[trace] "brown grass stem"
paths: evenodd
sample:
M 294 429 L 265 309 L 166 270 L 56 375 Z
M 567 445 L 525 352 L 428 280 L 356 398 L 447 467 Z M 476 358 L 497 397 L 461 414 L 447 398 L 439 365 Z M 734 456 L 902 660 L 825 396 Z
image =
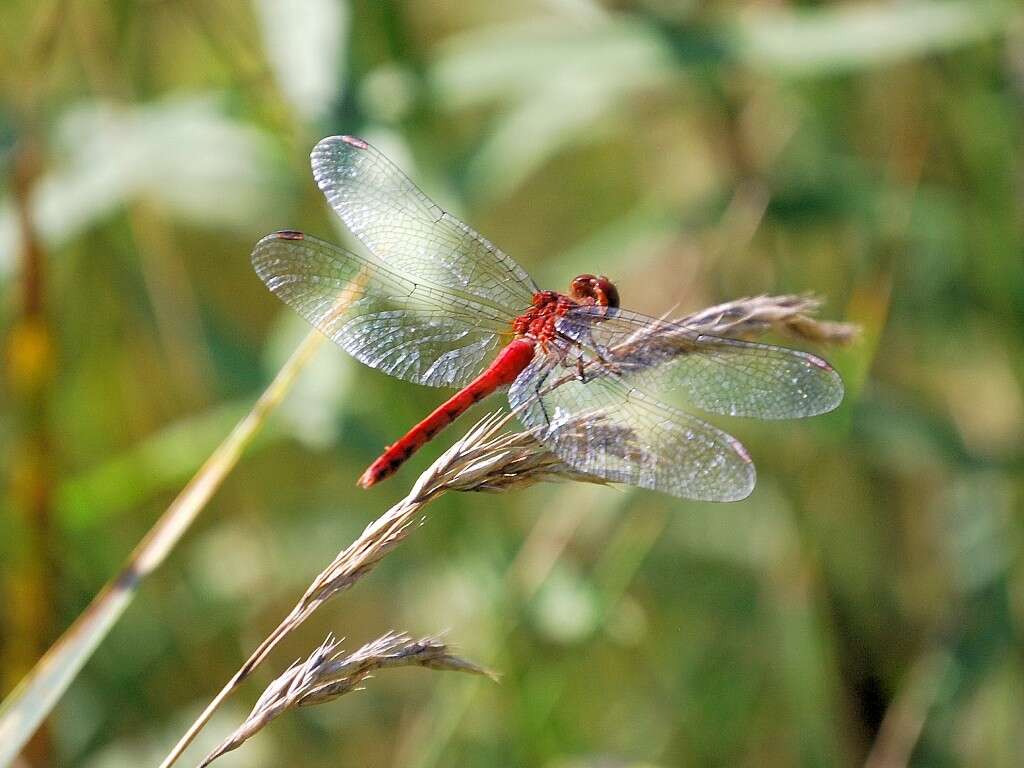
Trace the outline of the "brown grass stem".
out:
M 105 585 L 76 620 L 48 650 L 14 691 L 0 704 L 0 765 L 6 765 L 14 759 L 132 600 L 141 582 L 160 565 L 198 516 L 272 412 L 283 400 L 300 372 L 323 341 L 324 336 L 314 331 L 307 335 L 251 409 L 210 456 L 128 557 L 119 574 Z
M 426 505 L 447 491 L 501 491 L 547 480 L 571 479 L 599 483 L 603 481 L 571 470 L 527 433 L 501 433 L 512 415 L 490 414 L 475 425 L 418 478 L 408 495 L 374 521 L 316 577 L 286 617 L 260 644 L 193 723 L 161 764 L 161 768 L 169 768 L 199 733 L 222 703 L 263 661 L 279 643 L 333 596 L 347 589 L 368 573 L 407 536 Z
M 160 768 L 173 765 L 227 697 L 264 661 L 273 649 L 331 597 L 348 588 L 369 572 L 409 534 L 412 524 L 428 503 L 448 490 L 500 492 L 546 480 L 571 480 L 602 484 L 601 479 L 571 469 L 528 432 L 502 433 L 514 414 L 491 414 L 475 425 L 418 478 L 408 495 L 373 522 L 314 579 L 305 593 L 278 626 L 260 644 L 204 710 L 162 762 Z M 820 304 L 811 296 L 760 296 L 728 302 L 684 318 L 678 322 L 692 332 L 750 337 L 772 331 L 801 339 L 827 343 L 846 343 L 856 336 L 855 326 L 839 323 L 824 323 L 811 317 Z
M 864 763 L 864 768 L 905 768 L 910 764 L 912 755 L 927 721 L 928 714 L 942 693 L 942 684 L 954 662 L 952 652 L 938 644 L 929 647 L 914 661 L 905 677 L 904 683 L 887 710 L 880 726 L 875 740 Z

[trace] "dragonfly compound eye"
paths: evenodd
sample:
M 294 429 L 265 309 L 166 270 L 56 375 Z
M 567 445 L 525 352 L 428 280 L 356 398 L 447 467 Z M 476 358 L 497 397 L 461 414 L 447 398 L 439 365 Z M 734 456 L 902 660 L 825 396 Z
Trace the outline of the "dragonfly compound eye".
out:
M 602 276 L 596 279 L 597 284 L 595 297 L 598 301 L 598 304 L 612 308 L 618 308 L 620 305 L 619 295 L 616 287 L 607 277 Z
M 619 295 L 613 283 L 607 278 L 603 276 L 598 277 L 590 274 L 582 274 L 573 279 L 570 286 L 570 295 L 578 301 L 614 308 L 619 307 Z
M 589 274 L 581 274 L 573 279 L 570 284 L 570 293 L 571 297 L 577 300 L 582 300 L 588 298 L 594 298 L 594 285 L 597 278 L 593 275 Z

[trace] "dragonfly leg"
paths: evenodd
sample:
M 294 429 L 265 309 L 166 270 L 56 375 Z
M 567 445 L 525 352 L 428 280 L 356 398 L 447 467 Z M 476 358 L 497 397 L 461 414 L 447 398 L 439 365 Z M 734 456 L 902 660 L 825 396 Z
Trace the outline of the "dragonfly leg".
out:
M 617 377 L 622 377 L 622 370 L 621 366 L 617 364 L 607 355 L 608 349 L 597 344 L 593 339 L 592 332 L 588 330 L 588 335 L 590 338 L 592 348 L 598 361 L 602 366 L 606 370 Z
M 609 372 L 616 376 L 621 377 L 622 373 L 621 367 L 614 363 L 608 355 L 608 348 L 598 344 L 594 338 L 592 329 L 588 328 L 585 332 L 587 345 L 592 349 L 597 362 L 601 364 Z M 593 360 L 584 361 L 582 353 L 584 347 L 583 343 L 556 329 L 555 335 L 580 351 L 575 362 L 577 380 L 585 384 L 587 380 L 587 366 L 596 364 Z
M 543 376 L 539 377 L 536 382 L 534 387 L 535 395 L 540 406 L 546 425 L 550 428 L 551 421 L 542 397 L 541 396 L 541 388 L 550 376 L 553 369 L 548 367 L 548 370 L 544 372 Z
M 586 384 L 586 375 L 583 360 L 580 356 L 576 360 L 576 375 L 578 380 L 582 383 Z

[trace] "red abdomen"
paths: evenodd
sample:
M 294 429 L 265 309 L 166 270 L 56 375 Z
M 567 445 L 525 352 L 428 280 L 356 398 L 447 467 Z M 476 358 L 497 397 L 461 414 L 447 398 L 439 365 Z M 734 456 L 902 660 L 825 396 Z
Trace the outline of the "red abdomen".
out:
M 510 383 L 527 367 L 534 355 L 534 343 L 528 339 L 518 338 L 511 342 L 479 376 L 435 410 L 393 445 L 368 468 L 358 480 L 358 485 L 366 489 L 392 474 L 416 451 L 474 404 L 491 394 L 500 387 Z

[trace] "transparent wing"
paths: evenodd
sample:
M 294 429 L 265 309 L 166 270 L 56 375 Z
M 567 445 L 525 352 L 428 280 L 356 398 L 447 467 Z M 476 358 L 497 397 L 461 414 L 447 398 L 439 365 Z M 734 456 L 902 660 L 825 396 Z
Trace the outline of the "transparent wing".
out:
M 840 376 L 826 361 L 814 355 L 782 347 L 706 335 L 678 323 L 652 318 L 638 313 L 594 307 L 576 307 L 557 322 L 557 330 L 566 337 L 594 350 L 599 360 L 591 362 L 605 366 L 632 387 L 685 406 L 690 405 L 712 413 L 767 419 L 804 418 L 830 411 L 841 402 L 844 391 Z
M 342 220 L 373 254 L 397 272 L 411 279 L 449 288 L 488 306 L 521 311 L 529 307 L 537 287 L 525 271 L 489 241 L 433 203 L 401 170 L 376 149 L 362 140 L 346 136 L 323 138 L 312 151 L 311 162 L 316 182 Z
M 364 364 L 407 381 L 432 386 L 462 386 L 478 373 L 486 356 L 497 346 L 501 333 L 509 334 L 512 315 L 444 289 L 414 282 L 376 262 L 299 232 L 285 231 L 268 235 L 258 242 L 251 255 L 254 268 L 267 287 L 300 315 Z
M 560 458 L 576 470 L 617 482 L 656 490 L 684 498 L 713 501 L 732 501 L 748 497 L 755 484 L 755 469 L 745 449 L 735 438 L 691 415 L 660 402 L 612 375 L 579 380 L 574 364 L 564 366 L 545 356 L 534 361 L 515 381 L 509 391 L 509 401 L 523 423 Z M 596 371 L 595 360 L 584 355 L 580 363 Z

